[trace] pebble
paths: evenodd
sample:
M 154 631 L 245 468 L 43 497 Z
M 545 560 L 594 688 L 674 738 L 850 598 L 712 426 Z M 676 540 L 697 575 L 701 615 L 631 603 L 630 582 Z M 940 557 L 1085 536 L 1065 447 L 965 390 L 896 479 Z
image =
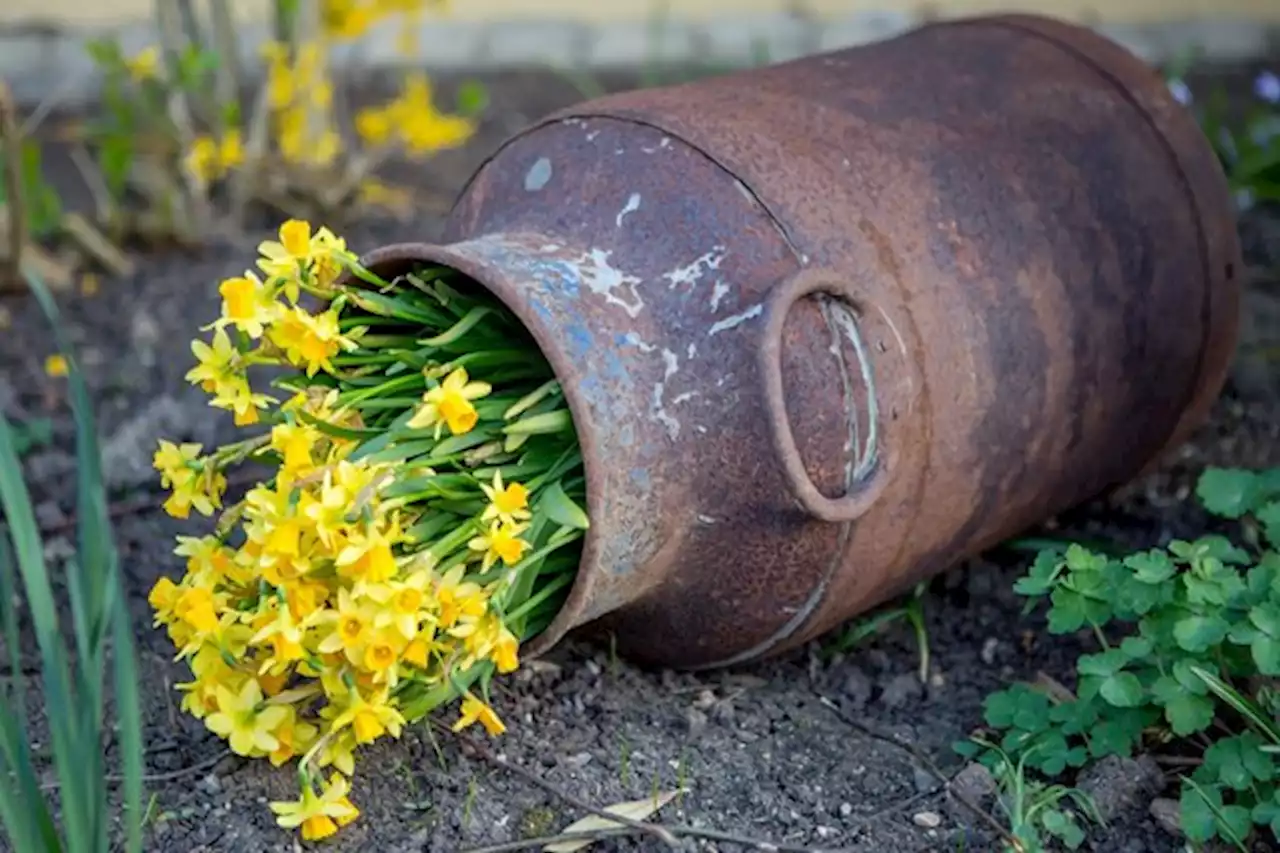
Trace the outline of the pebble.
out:
M 979 805 L 986 799 L 997 792 L 997 783 L 988 768 L 978 762 L 972 762 L 964 767 L 952 780 L 951 787 L 956 793 Z
M 880 698 L 881 702 L 889 708 L 900 708 L 905 707 L 919 700 L 923 695 L 923 687 L 915 673 L 903 673 L 891 679 L 884 688 Z
M 844 802 L 839 805 L 839 813 L 842 818 L 848 818 L 852 816 L 854 809 L 852 803 Z
M 916 826 L 927 829 L 936 829 L 941 825 L 942 819 L 937 813 L 929 811 L 923 811 L 913 815 L 912 821 Z
M 984 642 L 980 653 L 980 657 L 984 664 L 991 666 L 996 663 L 996 656 L 1001 642 L 995 637 L 989 637 Z
M 692 734 L 697 734 L 703 731 L 708 725 L 708 716 L 701 711 L 694 708 L 690 708 L 685 710 L 685 720 L 688 731 Z
M 204 792 L 211 795 L 216 795 L 222 791 L 222 785 L 218 776 L 211 773 L 203 777 L 199 784 L 199 788 Z
M 753 732 L 744 729 L 740 729 L 735 734 L 738 740 L 743 743 L 753 743 L 759 740 L 759 735 Z
M 1180 822 L 1180 803 L 1176 800 L 1165 798 L 1157 798 L 1151 803 L 1150 813 L 1156 824 L 1167 833 L 1180 837 L 1182 833 Z
M 581 752 L 565 758 L 565 763 L 576 768 L 580 768 L 585 766 L 592 761 L 592 755 L 588 752 Z

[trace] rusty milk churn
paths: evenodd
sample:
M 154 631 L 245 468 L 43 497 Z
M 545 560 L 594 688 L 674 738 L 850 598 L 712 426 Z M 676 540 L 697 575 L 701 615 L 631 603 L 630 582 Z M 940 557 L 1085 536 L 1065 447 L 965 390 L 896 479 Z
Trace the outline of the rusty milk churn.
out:
M 450 265 L 494 292 L 527 324 L 562 379 L 584 451 L 592 528 L 570 599 L 555 623 L 528 647 L 537 654 L 587 622 L 615 633 L 620 651 L 639 662 L 691 669 L 732 664 L 794 647 L 1000 540 L 1133 478 L 1201 421 L 1221 385 L 1235 342 L 1241 262 L 1227 186 L 1211 148 L 1157 73 L 1119 46 L 1086 29 L 1034 16 L 995 16 L 935 23 L 882 42 L 683 85 L 606 96 L 554 113 L 507 141 L 474 175 L 448 219 L 443 243 L 386 245 L 363 259 L 387 276 L 423 260 Z

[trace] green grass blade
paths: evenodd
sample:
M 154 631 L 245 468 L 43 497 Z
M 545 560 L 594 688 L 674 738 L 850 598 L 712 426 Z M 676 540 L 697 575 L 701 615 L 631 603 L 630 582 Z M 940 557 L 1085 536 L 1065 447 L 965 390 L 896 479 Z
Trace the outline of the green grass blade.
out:
M 1280 745 L 1280 730 L 1255 703 L 1214 674 L 1198 666 L 1192 665 L 1191 669 L 1215 695 L 1231 706 L 1251 723 L 1257 730 L 1274 744 Z
M 8 534 L 0 530 L 0 591 L 0 629 L 9 652 L 11 687 L 0 693 L 0 750 L 4 751 L 0 765 L 0 819 L 16 850 L 59 851 L 61 846 L 47 802 L 41 791 L 31 758 L 21 662 L 19 621 L 11 592 L 17 588 Z
M 126 850 L 130 853 L 142 853 L 142 840 L 144 783 L 141 704 L 134 638 L 128 618 L 127 604 L 123 596 L 118 594 L 114 622 L 114 678 L 121 770 L 123 781 L 123 799 L 126 834 Z
M 103 651 L 109 634 L 115 641 L 114 668 L 121 766 L 124 784 L 127 850 L 141 851 L 143 760 L 140 704 L 134 644 L 129 624 L 127 603 L 119 583 L 118 557 L 108 513 L 95 415 L 88 387 L 76 365 L 53 296 L 39 277 L 28 270 L 26 276 L 32 291 L 50 323 L 58 346 L 70 364 L 68 383 L 76 428 L 77 472 L 78 557 L 73 574 L 78 582 L 83 605 L 75 624 L 78 646 L 81 651 L 79 680 L 83 689 L 77 697 L 63 696 L 66 705 L 55 705 L 56 695 L 47 695 L 50 710 L 58 708 L 66 730 L 74 730 L 73 721 L 79 721 L 79 739 L 64 733 L 60 743 L 55 739 L 55 752 L 64 793 L 69 785 L 77 789 L 82 806 L 88 810 L 81 828 L 93 851 L 106 851 L 108 827 L 105 764 L 102 752 L 103 715 L 102 688 L 104 678 Z M 72 747 L 80 739 L 80 750 L 65 755 L 57 746 Z M 93 767 L 76 766 L 77 760 L 91 757 Z
M 73 698 L 65 650 L 60 633 L 55 601 L 43 555 L 43 546 L 8 421 L 0 417 L 0 507 L 9 523 L 12 543 L 41 654 L 46 706 L 55 762 L 62 789 L 62 819 L 67 839 L 85 838 L 92 829 L 85 826 L 84 778 L 81 774 L 83 751 L 74 718 L 79 707 Z M 86 747 L 96 751 L 100 746 L 95 743 Z

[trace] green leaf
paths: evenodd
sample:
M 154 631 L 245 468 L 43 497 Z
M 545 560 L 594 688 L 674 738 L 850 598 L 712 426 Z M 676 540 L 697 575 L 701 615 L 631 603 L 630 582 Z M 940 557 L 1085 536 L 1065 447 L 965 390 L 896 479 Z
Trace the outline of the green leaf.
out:
M 1023 684 L 1017 684 L 1005 690 L 991 693 L 984 702 L 984 717 L 988 725 L 998 729 L 1015 728 L 1030 732 L 1040 732 L 1049 725 L 1051 701 L 1042 694 Z
M 1219 616 L 1191 616 L 1178 621 L 1174 628 L 1174 637 L 1179 646 L 1186 651 L 1194 653 L 1204 652 L 1221 642 L 1226 636 L 1230 626 L 1226 620 Z
M 1112 649 L 1102 653 L 1089 655 L 1083 655 L 1078 659 L 1077 670 L 1083 676 L 1093 676 L 1104 678 L 1112 676 L 1120 672 L 1128 662 L 1129 658 L 1121 649 Z
M 490 101 L 487 87 L 479 81 L 465 81 L 459 87 L 456 98 L 457 110 L 463 116 L 472 117 L 480 115 L 488 106 Z
M 1180 690 L 1177 694 L 1171 697 L 1165 705 L 1165 716 L 1174 734 L 1180 737 L 1184 737 L 1207 728 L 1212 724 L 1215 714 L 1215 705 L 1210 698 Z
M 561 526 L 586 531 L 589 527 L 589 520 L 586 512 L 566 494 L 560 482 L 556 481 L 546 488 L 539 499 L 539 506 L 546 511 L 550 519 Z
M 1264 535 L 1274 547 L 1280 544 L 1280 501 L 1271 501 L 1260 508 L 1256 515 L 1258 521 L 1262 526 Z
M 1020 595 L 1030 597 L 1043 596 L 1053 589 L 1058 575 L 1061 562 L 1059 553 L 1049 550 L 1042 550 L 1037 555 L 1026 575 L 1018 579 L 1014 585 L 1014 592 Z
M 1210 468 L 1203 472 L 1197 484 L 1196 494 L 1207 511 L 1225 518 L 1237 519 L 1254 509 L 1258 496 L 1258 476 L 1250 470 L 1235 468 Z
M 1174 576 L 1177 571 L 1177 567 L 1165 551 L 1158 549 L 1152 549 L 1148 551 L 1133 554 L 1124 559 L 1124 565 L 1133 570 L 1133 577 L 1141 583 L 1157 585 L 1164 583 Z
M 1221 793 L 1212 788 L 1213 794 L 1209 794 L 1206 789 L 1198 788 L 1188 780 L 1182 791 L 1180 799 L 1180 824 L 1183 832 L 1190 841 L 1204 843 L 1217 836 L 1217 820 L 1214 807 L 1208 799 L 1216 794 L 1218 806 L 1221 804 Z
M 1047 809 L 1041 816 L 1041 822 L 1047 832 L 1056 837 L 1067 847 L 1072 850 L 1078 849 L 1083 843 L 1086 837 L 1082 828 L 1064 811 L 1057 809 Z
M 538 435 L 572 431 L 573 423 L 570 412 L 566 409 L 561 409 L 554 411 L 524 417 L 507 425 L 503 431 L 510 435 Z
M 1280 837 L 1280 791 L 1275 791 L 1270 798 L 1257 803 L 1252 811 L 1252 821 L 1256 824 L 1268 827 L 1274 835 Z
M 1104 679 L 1099 688 L 1100 695 L 1112 706 L 1129 708 L 1141 705 L 1144 693 L 1142 686 L 1136 675 L 1126 672 L 1121 672 Z

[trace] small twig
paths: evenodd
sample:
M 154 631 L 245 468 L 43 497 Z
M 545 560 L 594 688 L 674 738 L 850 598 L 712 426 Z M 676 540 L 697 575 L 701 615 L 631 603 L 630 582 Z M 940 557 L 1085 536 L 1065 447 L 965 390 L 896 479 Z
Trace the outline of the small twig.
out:
M 226 749 L 193 765 L 164 773 L 147 774 L 142 777 L 143 781 L 151 783 L 171 781 L 201 772 L 210 769 L 226 757 L 232 754 L 230 750 Z M 48 791 L 57 790 L 60 786 L 60 782 L 49 782 L 41 785 L 41 791 Z M 124 777 L 120 775 L 108 775 L 103 777 L 105 782 L 116 783 L 124 781 Z
M 7 263 L 12 285 L 23 281 L 22 268 L 22 256 L 26 237 L 27 221 L 21 171 L 21 148 L 22 138 L 17 128 L 16 109 L 7 85 L 0 80 L 0 154 L 3 158 L 5 195 L 9 230 L 8 236 Z
M 944 787 L 949 796 L 972 813 L 996 833 L 1015 850 L 1023 850 L 1021 842 L 994 816 L 960 792 L 953 786 L 951 778 L 947 776 L 930 756 L 917 746 L 903 739 L 879 732 L 846 714 L 836 703 L 824 696 L 819 696 L 820 702 L 831 711 L 843 722 L 867 737 L 892 745 L 910 754 L 929 774 L 934 776 Z
M 106 184 L 100 171 L 94 163 L 87 150 L 83 145 L 76 145 L 70 149 L 70 159 L 79 172 L 94 199 L 98 222 L 107 223 L 112 219 L 115 208 L 114 200 Z
M 664 828 L 656 824 L 652 824 L 613 814 L 588 802 L 556 785 L 539 775 L 494 753 L 481 743 L 472 739 L 458 738 L 464 745 L 487 762 L 501 768 L 511 771 L 537 787 L 578 809 L 630 828 L 634 831 L 643 832 L 672 847 L 677 847 L 679 843 L 677 838 Z
M 462 853 L 507 853 L 545 847 L 552 844 L 575 841 L 599 841 L 607 838 L 626 837 L 639 834 L 640 830 L 620 826 L 613 828 L 603 828 L 593 831 L 569 832 L 552 835 L 525 838 L 520 840 L 472 848 L 462 851 Z
M 541 839 L 531 839 L 499 845 L 472 849 L 465 853 L 500 853 L 563 841 L 586 839 L 593 840 L 618 836 L 648 835 L 674 848 L 679 847 L 679 838 L 692 838 L 739 845 L 747 849 L 775 853 L 841 853 L 840 849 L 816 848 L 775 842 L 742 836 L 727 832 L 678 824 L 662 824 L 633 820 L 595 806 L 568 792 L 534 772 L 495 754 L 483 744 L 473 739 L 457 738 L 465 748 L 493 766 L 514 772 L 522 778 L 551 795 L 578 809 L 595 815 L 618 825 L 590 832 L 562 834 Z M 433 721 L 432 725 L 443 732 L 453 733 L 448 727 Z

